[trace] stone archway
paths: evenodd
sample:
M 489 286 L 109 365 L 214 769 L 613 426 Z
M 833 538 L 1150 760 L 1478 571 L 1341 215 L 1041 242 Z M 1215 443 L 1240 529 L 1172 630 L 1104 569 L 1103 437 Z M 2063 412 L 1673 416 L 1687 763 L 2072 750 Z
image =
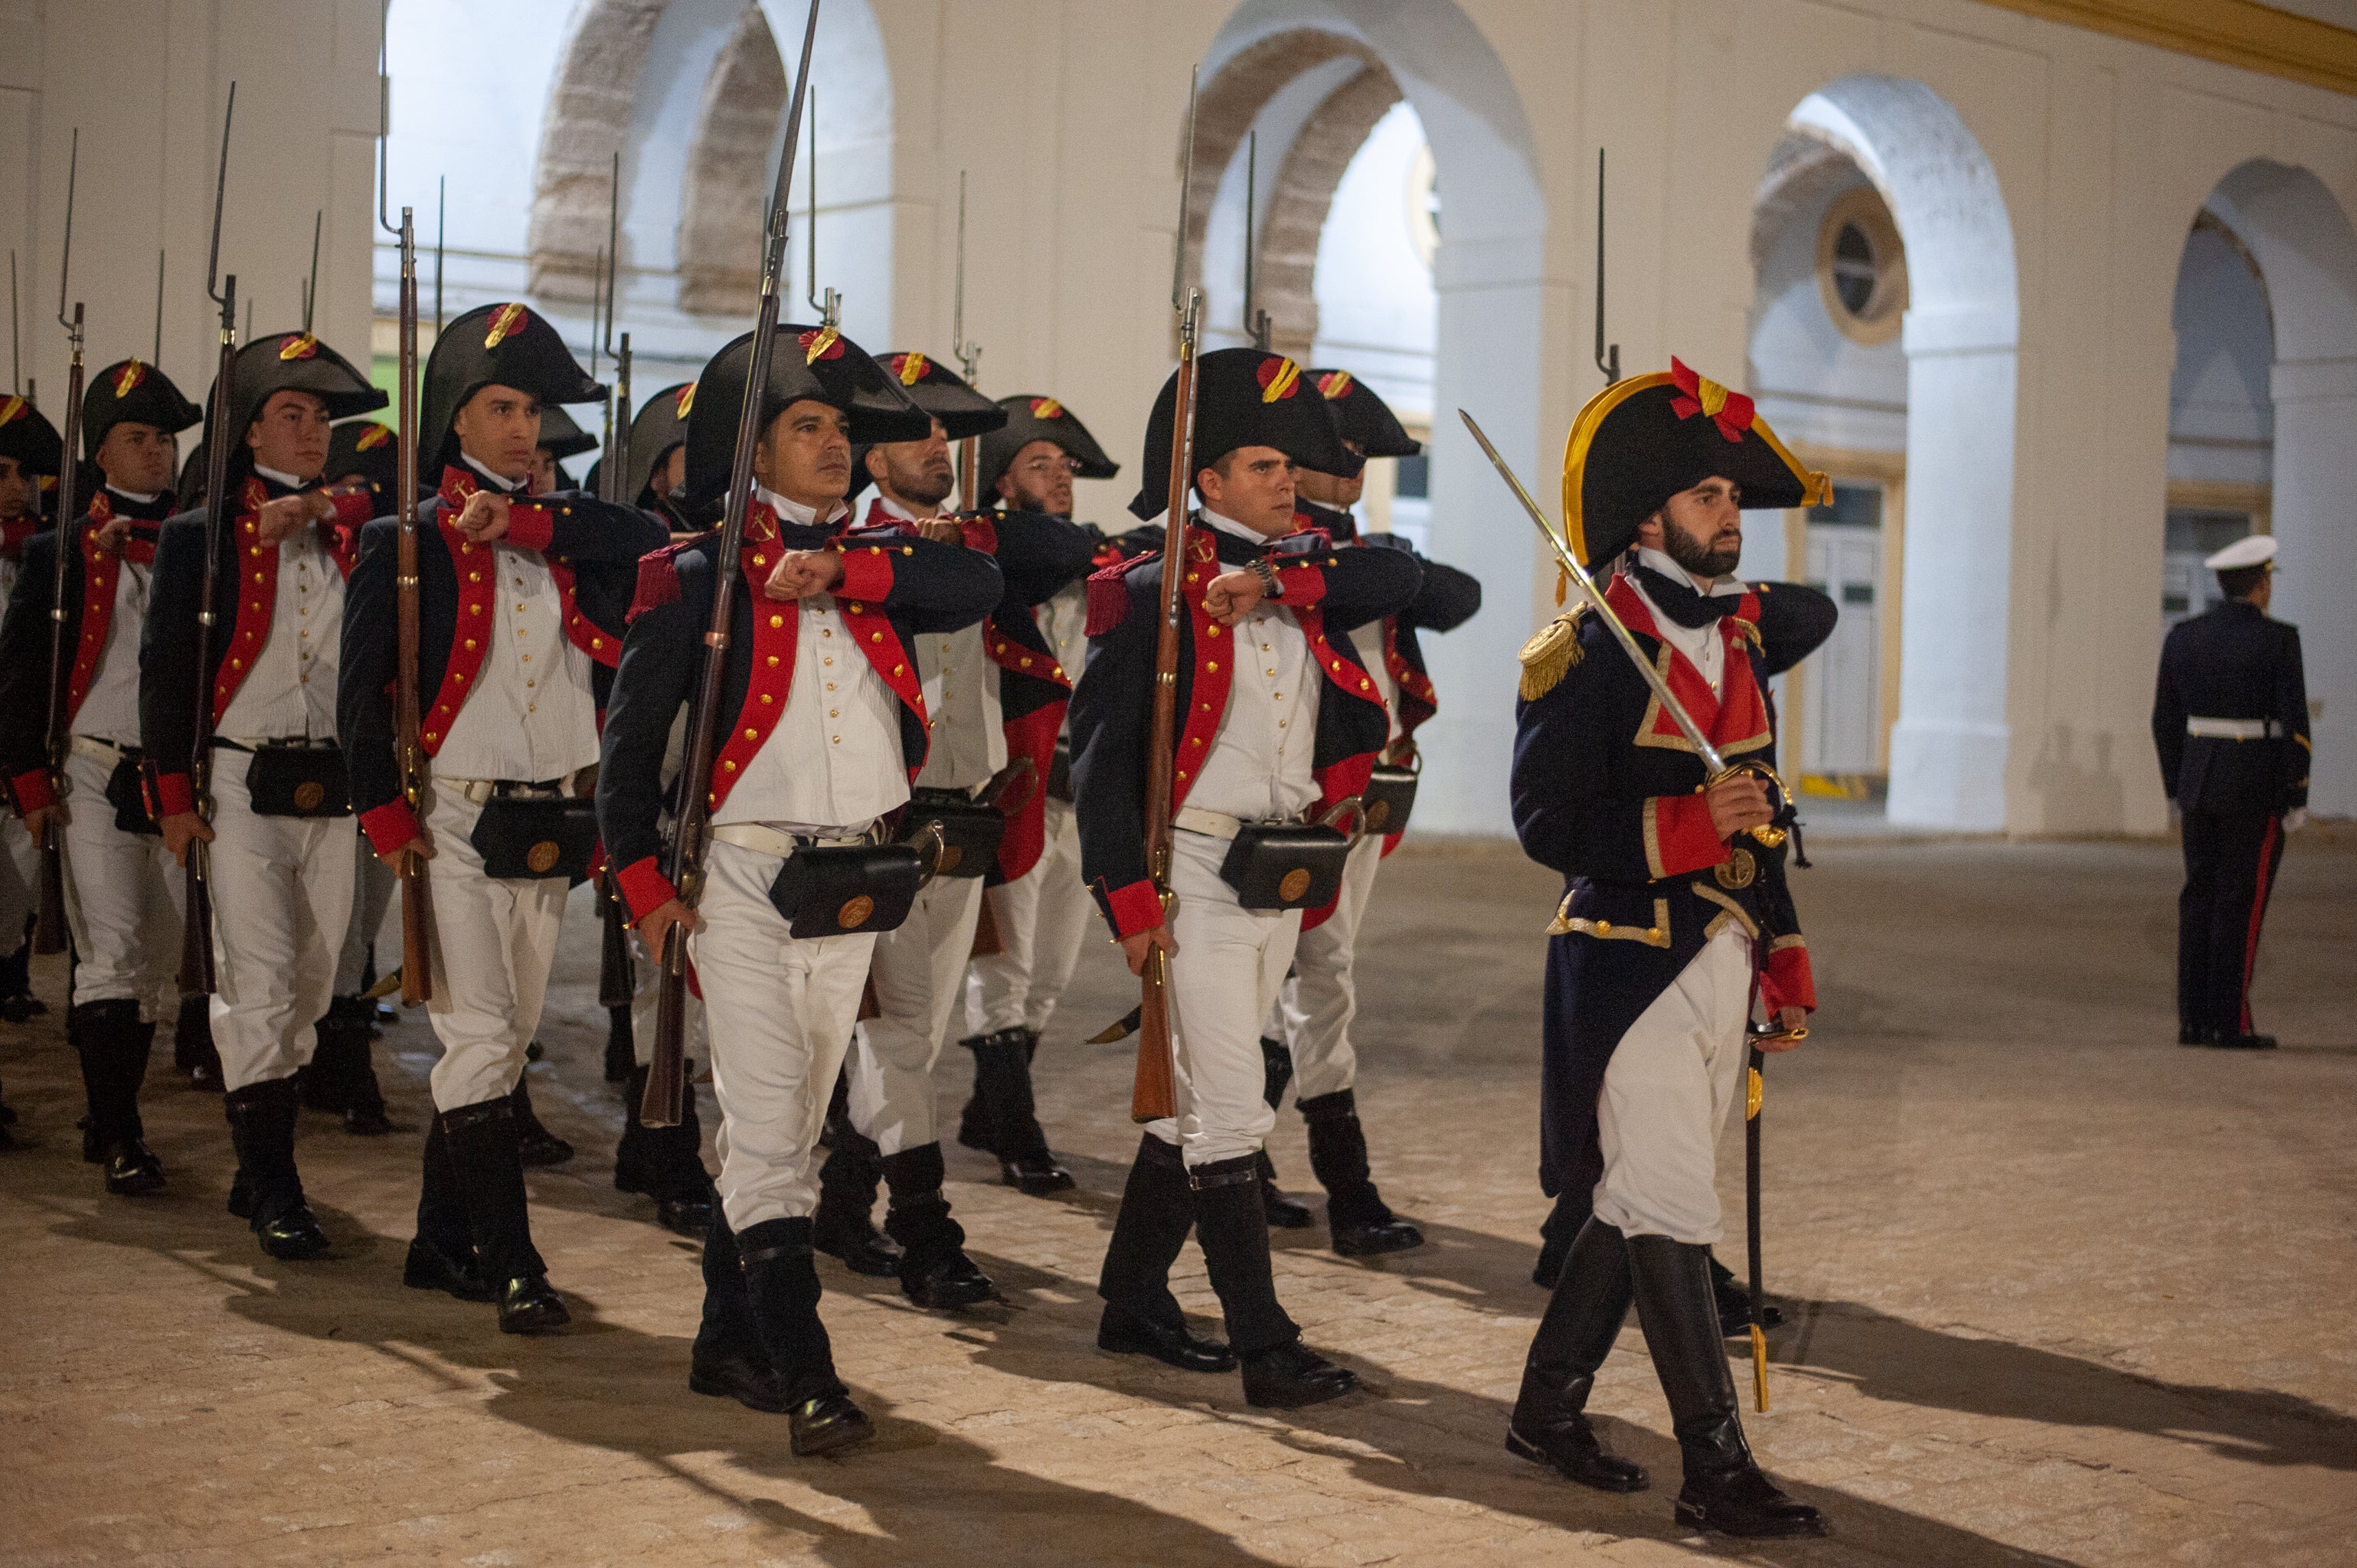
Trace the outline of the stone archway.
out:
M 771 151 L 791 91 L 785 66 L 761 10 L 748 4 L 737 21 L 705 84 L 688 156 L 677 232 L 680 307 L 690 314 L 742 315 L 757 304 L 762 219 L 772 189 Z
M 530 291 L 542 298 L 587 303 L 595 287 L 597 254 L 606 246 L 614 157 L 625 147 L 651 40 L 671 0 L 592 0 L 575 12 L 544 116 L 528 240 Z

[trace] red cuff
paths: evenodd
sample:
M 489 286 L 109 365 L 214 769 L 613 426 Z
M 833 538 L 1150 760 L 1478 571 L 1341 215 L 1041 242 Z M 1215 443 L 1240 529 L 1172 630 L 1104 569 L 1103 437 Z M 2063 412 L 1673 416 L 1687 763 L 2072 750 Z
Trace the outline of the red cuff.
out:
M 892 546 L 858 544 L 844 551 L 842 580 L 834 591 L 837 597 L 853 601 L 881 602 L 888 597 L 893 582 Z
M 1287 607 L 1299 608 L 1315 606 L 1325 597 L 1325 583 L 1322 570 L 1315 565 L 1298 564 L 1281 567 L 1275 575 L 1281 590 L 1279 602 Z
M 508 526 L 502 542 L 517 548 L 544 551 L 549 546 L 554 535 L 554 515 L 546 506 L 534 502 L 520 502 L 510 505 Z
M 360 823 L 376 853 L 381 855 L 399 850 L 420 836 L 417 821 L 406 801 L 397 798 L 392 801 L 360 814 Z
M 658 867 L 655 856 L 649 855 L 614 873 L 614 880 L 630 908 L 633 923 L 678 896 L 673 885 Z
M 186 771 L 157 775 L 156 780 L 156 810 L 158 817 L 177 815 L 194 811 L 196 808 L 191 778 Z
M 1714 865 L 1727 858 L 1727 845 L 1717 836 L 1705 795 L 1699 794 L 1653 797 L 1646 800 L 1645 847 L 1649 872 L 1655 879 L 1676 875 Z
M 1119 938 L 1125 939 L 1165 924 L 1165 916 L 1159 897 L 1151 880 L 1141 880 L 1104 894 L 1103 902 Z
M 995 556 L 997 549 L 997 538 L 994 523 L 986 517 L 971 517 L 961 520 L 964 547 Z
M 372 492 L 364 484 L 348 489 L 337 489 L 326 492 L 334 509 L 333 523 L 338 527 L 356 533 L 376 515 Z
M 1797 1006 L 1813 1012 L 1817 1006 L 1810 960 L 1804 942 L 1799 938 L 1777 939 L 1782 944 L 1770 952 L 1761 975 L 1761 990 L 1771 1017 L 1784 1006 Z
M 21 816 L 54 806 L 57 799 L 51 779 L 46 769 L 36 769 L 15 777 L 9 783 L 17 813 Z

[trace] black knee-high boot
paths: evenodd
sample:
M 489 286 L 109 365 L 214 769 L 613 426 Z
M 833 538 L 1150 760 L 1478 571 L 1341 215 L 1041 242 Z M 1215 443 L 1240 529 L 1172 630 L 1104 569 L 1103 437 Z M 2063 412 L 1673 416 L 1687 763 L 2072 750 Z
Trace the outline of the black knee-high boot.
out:
M 982 1143 L 967 1135 L 969 1129 L 962 1123 L 960 1142 L 995 1153 L 1002 1164 L 1002 1181 L 1030 1196 L 1043 1196 L 1073 1187 L 1073 1177 L 1054 1160 L 1037 1116 L 1030 1069 L 1037 1036 L 1028 1028 L 1017 1027 L 966 1038 L 959 1043 L 974 1053 L 975 1067 L 974 1092 L 969 1109 L 979 1108 Z
M 753 1327 L 767 1358 L 790 1418 L 791 1448 L 798 1456 L 841 1448 L 873 1436 L 873 1426 L 835 1375 L 829 1338 L 817 1309 L 822 1289 L 813 1262 L 811 1220 L 790 1217 L 748 1225 L 736 1240 Z
M 1131 1168 L 1102 1268 L 1098 1294 L 1105 1303 L 1098 1337 L 1099 1347 L 1107 1351 L 1146 1354 L 1181 1369 L 1219 1373 L 1234 1368 L 1236 1359 L 1224 1343 L 1193 1336 L 1168 1285 L 1168 1274 L 1194 1222 L 1194 1197 L 1178 1147 L 1146 1133 Z
M 884 1161 L 878 1145 L 851 1126 L 846 1114 L 831 1114 L 828 1153 L 819 1170 L 820 1197 L 813 1219 L 814 1247 L 838 1258 L 850 1271 L 867 1277 L 888 1278 L 898 1275 L 902 1254 L 899 1246 L 877 1230 L 873 1219 L 873 1208 L 883 1180 Z
M 495 1299 L 495 1293 L 484 1276 L 457 1172 L 452 1163 L 444 1121 L 438 1114 L 429 1123 L 424 1142 L 416 1231 L 404 1261 L 404 1283 L 412 1288 L 441 1290 L 465 1302 L 487 1302 Z
M 764 1347 L 734 1233 L 716 1203 L 709 1216 L 702 1263 L 705 1294 L 699 1329 L 693 1346 L 690 1387 L 694 1392 L 734 1399 L 752 1409 L 769 1413 L 785 1413 L 791 1408 Z
M 1423 1244 L 1424 1236 L 1415 1225 L 1399 1219 L 1383 1202 L 1372 1176 L 1363 1129 L 1356 1111 L 1354 1090 L 1347 1089 L 1297 1102 L 1308 1130 L 1312 1169 L 1329 1194 L 1328 1218 L 1334 1250 L 1343 1256 L 1372 1256 L 1411 1250 Z
M 1608 1491 L 1629 1492 L 1643 1489 L 1648 1480 L 1641 1467 L 1605 1453 L 1584 1413 L 1596 1372 L 1611 1348 L 1632 1300 L 1627 1249 L 1620 1230 L 1591 1218 L 1575 1240 L 1527 1358 L 1521 1391 L 1510 1423 L 1505 1446 L 1520 1456 L 1552 1466 L 1573 1480 Z
M 104 1187 L 109 1193 L 132 1197 L 155 1191 L 166 1184 L 160 1161 L 145 1144 L 137 1100 L 149 1058 L 156 1025 L 141 1021 L 136 1000 L 116 999 L 80 1004 L 71 1010 L 71 1036 L 81 1065 L 89 1118 L 84 1143 L 85 1158 L 104 1166 Z
M 496 1294 L 500 1329 L 506 1333 L 531 1334 L 553 1330 L 569 1323 L 569 1313 L 545 1278 L 545 1264 L 533 1244 L 518 1130 L 511 1101 L 505 1097 L 439 1113 L 447 1146 L 475 1240 L 485 1282 Z
M 1307 1204 L 1282 1192 L 1277 1186 L 1277 1174 L 1265 1145 L 1256 1158 L 1260 1189 L 1267 1225 L 1280 1229 L 1306 1229 L 1315 1224 L 1315 1215 Z M 1294 1063 L 1288 1047 L 1282 1040 L 1265 1036 L 1259 1041 L 1264 1058 L 1265 1077 L 1264 1099 L 1273 1112 L 1280 1107 L 1284 1093 L 1294 1074 Z
M 526 1168 L 539 1168 L 561 1164 L 574 1157 L 574 1145 L 551 1131 L 540 1121 L 533 1106 L 527 1080 L 521 1073 L 510 1097 L 518 1133 L 520 1160 Z
M 283 1260 L 307 1259 L 328 1251 L 328 1240 L 307 1204 L 293 1151 L 300 1089 L 291 1077 L 251 1084 L 225 1095 L 224 1105 L 239 1162 L 239 1184 L 243 1187 L 250 1225 L 265 1253 Z M 240 1197 L 233 1187 L 233 1212 Z
M 1676 1519 L 1686 1526 L 1751 1538 L 1823 1534 L 1824 1525 L 1817 1509 L 1783 1493 L 1759 1469 L 1746 1444 L 1709 1276 L 1707 1246 L 1649 1235 L 1627 1237 L 1626 1249 L 1639 1315 L 1651 1356 L 1668 1402 L 1684 1464 L 1684 1481 L 1676 1503 Z
M 1355 1375 L 1313 1353 L 1300 1343 L 1299 1330 L 1276 1300 L 1255 1155 L 1247 1155 L 1193 1167 L 1189 1174 L 1195 1191 L 1196 1229 L 1211 1283 L 1222 1304 L 1229 1339 L 1243 1365 L 1247 1402 L 1271 1408 L 1297 1408 L 1341 1396 L 1357 1387 Z
M 890 1194 L 884 1230 L 904 1250 L 898 1269 L 904 1294 L 920 1305 L 933 1309 L 953 1309 L 977 1304 L 993 1296 L 996 1287 L 963 1252 L 964 1234 L 942 1190 L 945 1174 L 941 1146 L 934 1142 L 883 1156 L 883 1171 Z
M 692 1062 L 687 1069 L 681 1122 L 671 1127 L 650 1127 L 640 1118 L 650 1069 L 633 1067 L 625 1095 L 623 1133 L 615 1155 L 614 1185 L 619 1191 L 645 1194 L 655 1200 L 658 1223 L 682 1236 L 707 1236 L 716 1200 L 712 1177 L 702 1163 L 700 1122 L 696 1109 Z

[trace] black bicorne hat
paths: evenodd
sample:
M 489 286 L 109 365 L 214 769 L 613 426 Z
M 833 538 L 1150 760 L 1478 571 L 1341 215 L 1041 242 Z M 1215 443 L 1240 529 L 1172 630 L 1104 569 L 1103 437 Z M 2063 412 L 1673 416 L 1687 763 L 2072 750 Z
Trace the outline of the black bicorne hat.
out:
M 396 433 L 392 427 L 375 421 L 363 419 L 346 422 L 332 427 L 325 477 L 331 484 L 352 473 L 361 475 L 372 491 L 380 516 L 392 514 L 397 503 L 398 446 Z
M 1303 467 L 1343 477 L 1356 475 L 1363 460 L 1342 445 L 1321 396 L 1294 360 L 1256 349 L 1238 347 L 1211 350 L 1198 360 L 1192 461 L 1196 473 L 1240 447 L 1257 446 L 1275 448 Z M 1177 383 L 1176 371 L 1163 385 L 1149 418 L 1142 463 L 1142 487 L 1129 509 L 1141 519 L 1151 519 L 1166 510 Z
M 591 379 L 568 350 L 554 328 L 523 304 L 510 302 L 479 307 L 453 320 L 436 338 L 424 372 L 423 407 L 416 446 L 422 483 L 436 484 L 445 467 L 460 460 L 452 426 L 460 409 L 486 385 L 501 384 L 535 397 L 546 410 L 555 405 L 601 400 L 607 388 Z
M 0 397 L 0 456 L 10 457 L 34 475 L 53 478 L 59 475 L 63 442 L 56 427 L 25 398 L 12 394 Z
M 1674 359 L 1672 371 L 1626 378 L 1593 397 L 1578 414 L 1567 441 L 1563 485 L 1566 542 L 1584 566 L 1609 562 L 1632 545 L 1639 526 L 1674 496 L 1716 476 L 1736 483 L 1743 509 L 1792 508 L 1830 500 L 1828 477 L 1803 467 L 1757 413 L 1750 398 L 1708 381 Z
M 1421 444 L 1411 437 L 1383 399 L 1349 371 L 1331 369 L 1305 371 L 1325 400 L 1342 438 L 1366 458 L 1414 456 L 1422 453 Z
M 892 374 L 916 405 L 942 424 L 947 440 L 953 442 L 987 435 L 1006 424 L 1007 411 L 977 392 L 935 359 L 920 351 L 899 351 L 888 354 L 880 362 Z M 863 444 L 854 448 L 851 494 L 856 496 L 871 482 L 866 459 L 872 444 Z
M 542 423 L 538 446 L 549 450 L 554 459 L 558 460 L 597 449 L 602 445 L 599 437 L 587 432 L 559 406 L 545 403 L 541 412 Z
M 836 328 L 780 323 L 777 328 L 758 427 L 762 429 L 794 403 L 813 400 L 847 413 L 853 446 L 920 439 L 930 434 L 931 418 L 911 400 L 896 378 Z M 747 332 L 725 346 L 707 364 L 699 378 L 688 419 L 685 488 L 690 507 L 702 507 L 725 498 L 746 393 L 754 333 Z
M 84 395 L 81 424 L 85 455 L 92 458 L 113 425 L 127 422 L 149 424 L 170 435 L 200 424 L 203 414 L 158 368 L 135 358 L 108 366 L 91 377 Z
M 1055 444 L 1079 464 L 1075 478 L 1100 480 L 1116 478 L 1120 466 L 1106 454 L 1083 424 L 1053 397 L 1025 394 L 997 400 L 1009 417 L 1004 426 L 983 436 L 977 450 L 977 496 L 988 505 L 1000 478 L 1010 468 L 1017 454 L 1031 442 L 1045 440 Z
M 670 452 L 686 441 L 689 415 L 693 407 L 697 384 L 691 381 L 668 386 L 651 394 L 634 414 L 628 443 L 623 497 L 630 503 L 647 507 L 665 498 L 647 494 L 654 471 Z
M 388 396 L 353 365 L 308 332 L 265 334 L 237 351 L 231 369 L 228 413 L 231 445 L 229 473 L 232 482 L 250 470 L 252 454 L 245 435 L 273 394 L 287 391 L 307 392 L 321 399 L 331 422 L 373 412 L 387 405 Z M 195 504 L 201 504 L 206 471 L 200 464 L 194 468 L 198 496 Z M 217 384 L 209 397 L 208 413 L 221 391 Z

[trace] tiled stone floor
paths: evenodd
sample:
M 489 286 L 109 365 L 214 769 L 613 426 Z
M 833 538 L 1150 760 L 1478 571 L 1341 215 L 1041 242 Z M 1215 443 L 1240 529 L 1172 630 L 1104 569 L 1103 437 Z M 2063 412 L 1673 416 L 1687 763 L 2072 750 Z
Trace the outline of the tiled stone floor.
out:
M 107 1199 L 76 1155 L 77 1091 L 56 1022 L 0 1030 L 0 1066 L 22 1147 L 0 1158 L 0 1563 L 253 1564 L 1555 1563 L 2322 1564 L 2357 1563 L 2357 1352 L 2352 1193 L 2357 1190 L 2357 834 L 2296 839 L 2271 919 L 2257 1004 L 2287 1048 L 2265 1057 L 2177 1048 L 2169 1003 L 2175 852 L 2164 844 L 1824 842 L 1800 886 L 1826 1005 L 1811 1045 L 1769 1069 L 1768 1265 L 1794 1323 L 1775 1337 L 1774 1410 L 1748 1423 L 1762 1459 L 1828 1513 L 1833 1540 L 1749 1548 L 1683 1536 L 1669 1520 L 1676 1456 L 1640 1336 L 1628 1328 L 1595 1401 L 1609 1444 L 1653 1468 L 1655 1491 L 1607 1498 L 1509 1458 L 1499 1442 L 1541 1295 L 1527 1281 L 1535 1229 L 1537 974 L 1549 880 L 1501 846 L 1414 848 L 1387 867 L 1363 948 L 1362 1101 L 1386 1195 L 1432 1237 L 1425 1251 L 1368 1266 L 1338 1260 L 1308 1231 L 1282 1238 L 1280 1289 L 1315 1342 L 1362 1369 L 1373 1391 L 1291 1417 L 1251 1412 L 1232 1378 L 1195 1378 L 1092 1348 L 1094 1275 L 1129 1150 L 1126 1052 L 1078 1042 L 1128 1003 L 1114 954 L 1097 942 L 1039 1061 L 1044 1115 L 1082 1187 L 1059 1202 L 1020 1198 L 966 1151 L 950 1151 L 953 1199 L 1007 1305 L 959 1319 L 926 1315 L 825 1263 L 839 1365 L 882 1428 L 878 1443 L 843 1460 L 794 1461 L 780 1423 L 684 1390 L 698 1293 L 694 1251 L 609 1187 L 615 1101 L 598 1077 L 594 926 L 574 922 L 534 1092 L 579 1156 L 533 1179 L 539 1241 L 577 1311 L 575 1331 L 548 1341 L 500 1337 L 489 1311 L 399 1286 L 433 1045 L 421 1022 L 396 1025 L 379 1049 L 401 1131 L 371 1142 L 307 1121 L 300 1155 L 336 1253 L 311 1265 L 270 1262 L 221 1208 L 231 1165 L 218 1103 L 154 1072 L 147 1120 L 173 1183 L 148 1200 Z M 1296 1190 L 1310 1187 L 1298 1119 L 1285 1112 L 1274 1154 Z M 1191 1248 L 1180 1290 L 1192 1311 L 1216 1314 Z M 1739 1130 L 1730 1129 L 1722 1191 L 1739 1215 Z M 953 1049 L 940 1079 L 952 1114 L 968 1069 Z

